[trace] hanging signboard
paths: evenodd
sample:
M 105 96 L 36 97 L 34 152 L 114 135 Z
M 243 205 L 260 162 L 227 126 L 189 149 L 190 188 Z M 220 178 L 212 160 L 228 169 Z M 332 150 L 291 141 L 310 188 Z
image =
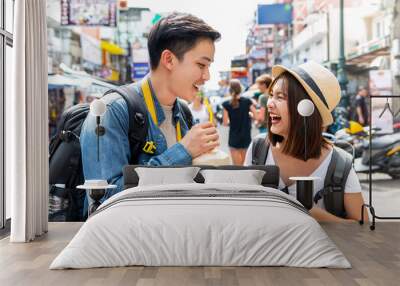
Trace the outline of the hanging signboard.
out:
M 102 63 L 102 58 L 100 45 L 100 41 L 90 36 L 84 35 L 86 34 L 81 34 L 81 51 L 82 59 L 96 65 L 101 65 Z
M 393 133 L 393 115 L 388 108 L 388 105 L 391 106 L 391 99 L 383 97 L 386 95 L 391 95 L 392 89 L 392 75 L 390 70 L 371 70 L 369 73 L 369 87 L 370 95 L 377 96 L 382 96 L 382 98 L 372 98 L 372 112 L 371 117 L 372 127 L 381 128 L 382 132 Z
M 247 58 L 243 58 L 245 59 L 235 59 L 231 60 L 231 68 L 241 68 L 239 67 L 247 68 L 248 66 L 248 62 Z
M 272 4 L 266 5 L 262 4 L 257 7 L 257 25 L 274 24 L 292 24 L 292 13 L 293 9 L 291 4 Z
M 150 62 L 149 61 L 149 57 L 147 48 L 132 48 L 131 52 L 132 56 L 132 58 L 133 62 L 144 63 Z
M 117 0 L 61 0 L 61 25 L 70 25 L 93 26 L 105 26 L 114 27 L 116 26 L 117 4 Z
M 132 75 L 131 77 L 135 80 L 139 80 L 146 76 L 150 71 L 150 68 L 148 63 L 146 62 L 143 63 L 135 62 L 132 65 Z

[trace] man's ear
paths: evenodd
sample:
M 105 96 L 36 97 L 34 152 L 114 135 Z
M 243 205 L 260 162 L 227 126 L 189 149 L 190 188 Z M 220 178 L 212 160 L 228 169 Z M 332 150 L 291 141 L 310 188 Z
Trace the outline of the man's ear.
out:
M 176 56 L 169 50 L 167 49 L 163 51 L 160 58 L 160 64 L 169 70 L 172 70 L 176 63 L 177 59 Z

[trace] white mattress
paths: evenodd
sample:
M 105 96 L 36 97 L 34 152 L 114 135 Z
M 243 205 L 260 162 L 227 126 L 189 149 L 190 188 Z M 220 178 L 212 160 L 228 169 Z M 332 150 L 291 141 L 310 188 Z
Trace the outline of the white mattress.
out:
M 221 184 L 183 184 L 146 187 L 138 187 L 126 190 L 112 197 L 102 204 L 95 215 L 89 218 L 72 240 L 51 264 L 50 269 L 107 267 L 135 265 L 158 266 L 278 266 L 350 268 L 350 264 L 320 226 L 294 198 L 277 190 L 260 186 Z M 157 192 L 162 195 L 175 190 L 181 190 L 172 196 L 154 197 Z M 249 191 L 262 191 L 258 197 Z M 192 193 L 204 194 L 200 197 L 189 195 Z M 226 191 L 227 196 L 218 196 Z

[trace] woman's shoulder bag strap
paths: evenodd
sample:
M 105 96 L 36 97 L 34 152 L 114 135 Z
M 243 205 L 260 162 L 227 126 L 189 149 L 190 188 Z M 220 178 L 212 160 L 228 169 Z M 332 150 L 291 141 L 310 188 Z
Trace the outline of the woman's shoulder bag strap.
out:
M 269 143 L 265 137 L 257 137 L 253 139 L 252 150 L 252 165 L 265 165 L 268 154 L 269 148 Z
M 317 203 L 319 199 L 323 198 L 324 200 L 325 209 L 329 212 L 339 217 L 346 217 L 346 214 L 344 204 L 344 198 L 345 188 L 348 176 L 350 171 L 352 167 L 352 156 L 341 148 L 334 146 L 331 160 L 329 164 L 327 172 L 324 183 L 324 188 L 316 193 L 314 198 L 314 202 Z

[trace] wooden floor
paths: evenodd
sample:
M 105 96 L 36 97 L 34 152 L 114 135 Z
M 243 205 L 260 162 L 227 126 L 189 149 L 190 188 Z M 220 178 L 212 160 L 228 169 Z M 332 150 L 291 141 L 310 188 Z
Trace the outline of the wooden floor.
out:
M 50 263 L 74 235 L 80 227 L 80 223 L 50 223 L 48 234 L 28 244 L 10 244 L 7 237 L 0 241 L 0 286 L 35 285 L 66 285 L 70 286 L 81 285 L 165 285 L 169 286 L 188 285 L 317 285 L 400 285 L 400 222 L 378 222 L 377 226 L 375 231 L 370 231 L 368 226 L 360 226 L 356 224 L 324 224 L 323 227 L 344 253 L 354 267 L 348 270 L 326 269 L 312 269 L 281 267 L 133 267 L 78 270 L 48 270 Z

